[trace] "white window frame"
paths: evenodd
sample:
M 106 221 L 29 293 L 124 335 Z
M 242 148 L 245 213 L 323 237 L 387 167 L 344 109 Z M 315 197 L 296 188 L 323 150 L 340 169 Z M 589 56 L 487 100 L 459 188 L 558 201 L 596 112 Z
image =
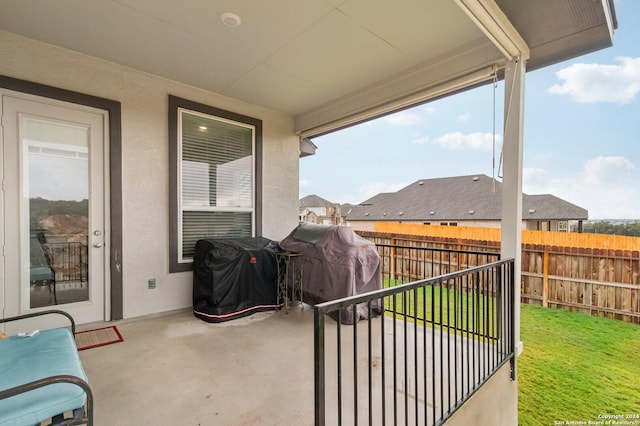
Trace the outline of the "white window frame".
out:
M 216 116 L 202 113 L 184 108 L 178 108 L 178 169 L 177 173 L 178 185 L 178 196 L 177 200 L 178 204 L 179 223 L 178 234 L 178 263 L 192 263 L 194 258 L 184 256 L 183 251 L 183 241 L 184 219 L 183 215 L 184 211 L 203 212 L 250 213 L 251 217 L 251 227 L 250 232 L 252 237 L 255 236 L 255 130 L 255 126 L 250 125 Z M 184 200 L 182 191 L 183 187 L 183 131 L 182 123 L 184 114 L 188 114 L 237 126 L 246 128 L 252 130 L 251 145 L 251 207 L 247 208 L 239 207 L 197 206 L 184 206 Z
M 183 220 L 184 212 L 198 212 L 247 213 L 251 215 L 250 236 L 260 235 L 261 227 L 261 177 L 260 165 L 261 161 L 262 121 L 213 107 L 193 102 L 169 95 L 169 104 L 170 186 L 170 248 L 170 272 L 179 272 L 191 270 L 193 259 L 183 255 Z M 183 141 L 182 122 L 184 113 L 243 127 L 252 130 L 251 151 L 251 200 L 250 207 L 200 205 L 185 206 L 182 193 L 183 175 Z

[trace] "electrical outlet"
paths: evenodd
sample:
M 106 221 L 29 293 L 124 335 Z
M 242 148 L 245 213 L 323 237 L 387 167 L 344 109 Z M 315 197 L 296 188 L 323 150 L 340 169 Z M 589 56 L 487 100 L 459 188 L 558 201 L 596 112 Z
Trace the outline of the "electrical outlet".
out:
M 154 278 L 148 280 L 148 289 L 155 289 L 156 287 L 156 279 Z

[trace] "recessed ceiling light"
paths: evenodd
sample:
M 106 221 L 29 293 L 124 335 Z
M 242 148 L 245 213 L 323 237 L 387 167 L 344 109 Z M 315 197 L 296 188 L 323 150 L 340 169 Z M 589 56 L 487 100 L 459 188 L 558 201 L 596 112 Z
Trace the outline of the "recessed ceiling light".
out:
M 224 12 L 220 17 L 224 25 L 231 28 L 239 26 L 241 23 L 241 18 L 237 15 L 233 13 L 229 12 Z
M 199 125 L 199 130 L 204 131 L 208 129 L 206 126 L 202 125 L 200 127 Z

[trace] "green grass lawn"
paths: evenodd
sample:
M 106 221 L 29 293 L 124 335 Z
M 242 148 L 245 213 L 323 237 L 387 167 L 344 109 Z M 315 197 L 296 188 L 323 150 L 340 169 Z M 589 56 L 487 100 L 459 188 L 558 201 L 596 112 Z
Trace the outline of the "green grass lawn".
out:
M 398 318 L 402 318 L 403 313 L 419 319 L 426 319 L 427 324 L 432 323 L 436 328 L 440 326 L 454 328 L 484 335 L 495 335 L 497 327 L 497 310 L 495 297 L 482 296 L 478 297 L 473 291 L 456 291 L 452 289 L 444 288 L 436 285 L 418 289 L 409 292 L 398 294 L 395 298 L 395 309 L 393 309 L 394 297 L 386 297 L 384 301 L 386 311 L 395 311 Z M 385 279 L 383 284 L 385 288 L 402 284 L 400 281 Z
M 524 351 L 518 361 L 519 399 L 519 426 L 536 426 L 580 424 L 602 420 L 599 415 L 640 416 L 640 325 L 558 309 L 548 309 L 530 305 L 521 305 L 521 339 L 524 344 Z M 479 333 L 485 332 L 485 321 L 476 321 L 475 311 L 495 313 L 493 298 L 482 298 L 482 303 L 471 293 L 429 287 L 396 297 L 396 313 L 406 312 L 410 315 L 434 320 L 444 325 L 463 327 Z M 621 421 L 631 421 L 630 425 L 640 425 L 640 418 L 628 418 Z M 392 298 L 385 298 L 385 309 L 393 308 Z M 454 319 L 456 312 L 465 312 L 464 317 Z M 385 287 L 400 283 L 384 281 Z M 492 314 L 490 324 L 496 324 Z
M 548 309 L 522 304 L 521 315 L 521 339 L 524 343 L 524 351 L 518 361 L 519 391 L 519 425 L 524 426 L 551 425 L 572 421 L 599 421 L 598 414 L 640 415 L 640 326 L 616 320 L 602 318 L 556 309 Z M 628 420 L 635 424 L 640 424 L 640 418 Z

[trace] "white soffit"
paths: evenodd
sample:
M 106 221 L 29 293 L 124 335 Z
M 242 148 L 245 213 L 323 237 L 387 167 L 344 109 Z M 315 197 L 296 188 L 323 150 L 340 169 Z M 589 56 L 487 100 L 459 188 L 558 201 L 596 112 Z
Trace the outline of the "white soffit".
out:
M 294 131 L 300 136 L 310 138 L 372 119 L 465 89 L 491 80 L 498 68 L 504 67 L 504 59 L 492 43 L 485 41 L 480 44 L 474 42 L 427 63 L 422 64 L 402 73 L 331 102 L 313 110 L 295 117 Z
M 524 60 L 530 59 L 530 51 L 527 44 L 506 16 L 493 0 L 456 0 L 456 2 L 503 54 L 508 59 L 513 59 L 519 56 Z
M 323 134 L 406 108 L 480 84 L 493 78 L 498 68 L 503 68 L 505 60 L 520 58 L 526 61 L 530 56 L 530 48 L 494 0 L 455 0 L 461 9 L 489 40 L 484 44 L 473 44 L 460 48 L 457 55 L 451 51 L 446 59 L 432 62 L 415 67 L 402 75 L 393 77 L 385 82 L 379 82 L 372 88 L 366 88 L 308 112 L 295 118 L 295 130 L 300 136 L 311 137 Z M 504 58 L 495 55 L 495 48 L 499 51 Z M 468 68 L 468 64 L 474 64 L 474 68 Z
M 475 86 L 491 79 L 495 70 L 501 70 L 507 61 L 521 56 L 530 70 L 560 62 L 611 45 L 612 32 L 617 24 L 613 0 L 346 0 L 192 0 L 180 2 L 174 0 L 50 1 L 0 1 L 0 38 L 10 42 L 12 33 L 119 64 L 290 115 L 297 133 L 309 137 L 367 120 Z M 242 24 L 234 28 L 223 26 L 220 17 L 227 11 L 241 16 Z M 37 58 L 29 59 L 30 50 L 16 53 L 42 67 Z
M 333 120 L 327 118 L 327 110 L 322 110 L 314 114 L 307 115 L 296 120 L 296 132 L 304 138 L 317 136 L 350 126 L 423 103 L 464 89 L 490 80 L 495 76 L 496 67 L 488 66 L 477 71 L 442 81 L 407 97 L 374 106 L 350 115 L 343 115 Z M 348 100 L 341 110 L 340 105 L 334 105 L 334 111 L 349 110 L 354 100 Z

